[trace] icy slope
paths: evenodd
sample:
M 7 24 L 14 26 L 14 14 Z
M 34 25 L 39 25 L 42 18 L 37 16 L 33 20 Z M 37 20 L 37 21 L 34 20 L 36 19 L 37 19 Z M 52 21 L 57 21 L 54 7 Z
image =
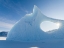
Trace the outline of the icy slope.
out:
M 18 21 L 10 31 L 7 36 L 7 40 L 11 40 L 25 42 L 35 42 L 40 41 L 51 40 L 64 39 L 64 21 L 62 20 L 55 19 L 47 17 L 41 13 L 41 11 L 35 6 L 34 5 L 33 13 L 25 15 L 22 19 L 21 17 L 21 20 Z M 42 21 L 43 22 L 44 21 L 50 21 L 56 23 L 58 22 L 62 24 L 61 25 L 59 29 L 51 33 L 48 32 L 48 33 L 45 32 L 40 29 L 40 25 Z

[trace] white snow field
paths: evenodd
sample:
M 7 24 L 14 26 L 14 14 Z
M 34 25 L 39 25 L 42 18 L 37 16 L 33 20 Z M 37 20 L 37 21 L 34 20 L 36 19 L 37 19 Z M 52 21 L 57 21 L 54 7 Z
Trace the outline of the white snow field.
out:
M 18 41 L 23 42 L 39 42 L 51 40 L 51 41 L 54 40 L 59 40 L 59 39 L 63 40 L 64 38 L 64 20 L 55 19 L 47 17 L 48 16 L 43 15 L 37 6 L 34 6 L 33 13 L 25 15 L 22 19 L 21 17 L 21 21 L 20 19 L 13 27 L 10 31 L 7 36 L 7 39 L 6 40 Z M 50 21 L 54 23 L 59 23 L 61 24 L 59 29 L 55 29 L 55 30 L 49 32 L 45 32 L 41 30 L 40 25 L 43 21 L 44 22 L 45 21 Z M 59 25 L 60 24 L 58 24 L 58 25 Z

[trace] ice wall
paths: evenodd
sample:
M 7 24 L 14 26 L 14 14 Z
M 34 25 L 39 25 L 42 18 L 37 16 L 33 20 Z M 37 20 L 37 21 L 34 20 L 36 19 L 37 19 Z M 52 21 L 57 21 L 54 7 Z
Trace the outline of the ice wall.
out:
M 25 15 L 22 19 L 21 17 L 21 21 L 20 19 L 13 27 L 10 31 L 7 36 L 7 40 L 19 41 L 24 42 L 35 42 L 40 41 L 38 42 L 43 41 L 47 40 L 45 41 L 50 40 L 63 39 L 64 39 L 63 35 L 64 37 L 64 21 L 62 20 L 55 19 L 47 17 L 48 16 L 43 15 L 37 6 L 34 6 L 33 11 L 33 13 Z M 40 27 L 40 23 L 44 21 L 50 21 L 56 23 L 57 22 L 61 23 L 61 25 L 59 29 L 58 30 L 54 30 L 54 31 L 50 33 L 50 32 L 47 33 L 41 30 Z

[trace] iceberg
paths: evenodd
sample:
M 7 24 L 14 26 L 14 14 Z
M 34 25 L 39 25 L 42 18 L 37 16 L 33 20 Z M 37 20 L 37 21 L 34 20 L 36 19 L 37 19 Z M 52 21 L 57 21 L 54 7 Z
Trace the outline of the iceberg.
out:
M 23 17 L 14 25 L 10 31 L 7 36 L 7 39 L 6 40 L 18 41 L 23 42 L 35 42 L 48 41 L 53 40 L 64 39 L 64 20 L 54 19 L 46 16 L 42 14 L 42 13 L 38 7 L 34 5 L 33 12 L 34 13 L 28 14 L 27 14 Z M 48 32 L 45 32 L 41 30 L 40 25 L 43 21 L 50 21 L 56 23 L 58 22 L 62 24 L 61 25 L 59 29 Z

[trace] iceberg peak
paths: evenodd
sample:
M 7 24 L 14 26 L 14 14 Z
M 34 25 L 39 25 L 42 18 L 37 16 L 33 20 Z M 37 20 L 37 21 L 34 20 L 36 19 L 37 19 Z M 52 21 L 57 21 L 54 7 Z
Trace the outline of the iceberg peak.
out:
M 41 12 L 39 8 L 35 5 L 34 4 L 33 13 Z
M 25 16 L 22 18 L 21 19 L 21 20 L 16 23 L 10 31 L 7 36 L 7 40 L 19 41 L 24 42 L 36 42 L 40 41 L 38 42 L 48 40 L 58 39 L 62 38 L 60 39 L 64 39 L 63 35 L 64 37 L 64 32 L 63 34 L 64 30 L 64 27 L 62 26 L 63 27 L 58 29 L 60 30 L 55 30 L 53 33 L 49 34 L 50 33 L 45 33 L 45 32 L 41 30 L 40 26 L 40 22 L 41 23 L 44 21 L 48 21 L 57 22 L 61 23 L 60 22 L 64 23 L 64 21 L 59 20 L 47 17 L 48 16 L 43 15 L 38 7 L 34 5 L 33 12 L 32 14 Z

